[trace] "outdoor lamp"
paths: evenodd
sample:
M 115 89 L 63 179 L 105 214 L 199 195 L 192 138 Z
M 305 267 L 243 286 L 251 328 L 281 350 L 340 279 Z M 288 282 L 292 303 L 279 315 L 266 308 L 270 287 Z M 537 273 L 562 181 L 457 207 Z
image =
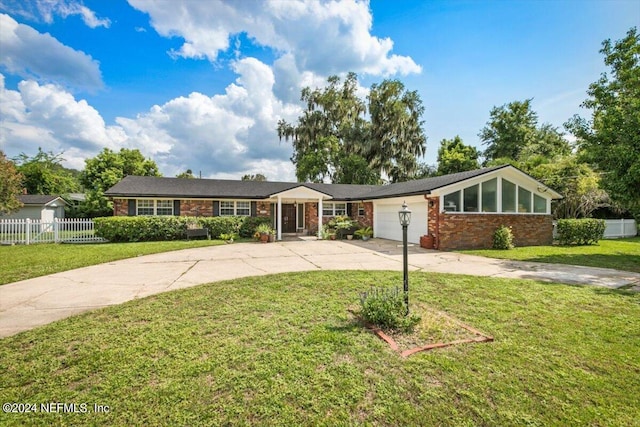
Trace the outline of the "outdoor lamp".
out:
M 403 232 L 403 285 L 405 308 L 405 315 L 409 315 L 409 290 L 408 267 L 408 254 L 407 229 L 411 220 L 411 213 L 405 201 L 402 206 L 402 210 L 398 211 L 399 219 Z
M 402 206 L 402 210 L 398 211 L 399 216 L 399 220 L 402 227 L 406 227 L 410 224 L 411 220 L 411 210 L 409 210 L 407 205 L 405 201 Z

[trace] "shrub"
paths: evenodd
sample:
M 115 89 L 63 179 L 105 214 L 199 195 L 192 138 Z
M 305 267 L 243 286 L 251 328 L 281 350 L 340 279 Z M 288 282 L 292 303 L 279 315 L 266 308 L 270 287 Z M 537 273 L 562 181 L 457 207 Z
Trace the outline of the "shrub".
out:
M 355 236 L 361 238 L 365 237 L 369 238 L 373 236 L 373 229 L 370 227 L 364 227 L 359 229 L 354 232 Z
M 219 216 L 217 217 L 199 217 L 198 220 L 199 224 L 204 228 L 208 229 L 210 236 L 214 239 L 221 239 L 222 234 L 240 234 L 239 232 L 245 218 L 246 217 L 228 216 Z
M 343 239 L 349 234 L 353 234 L 357 227 L 357 222 L 353 220 L 347 216 L 337 216 L 329 220 L 327 224 L 328 228 L 335 230 L 338 238 Z
M 599 240 L 603 238 L 605 229 L 605 221 L 600 219 L 560 219 L 557 223 L 558 240 L 561 245 L 581 245 L 596 244 Z
M 513 234 L 511 228 L 504 225 L 502 225 L 495 230 L 493 237 L 493 248 L 503 250 L 509 250 L 514 248 L 513 239 Z
M 95 229 L 95 234 L 112 242 L 164 241 L 165 240 L 177 240 L 186 238 L 186 233 L 188 218 L 184 217 L 170 216 L 137 216 L 133 217 L 103 217 L 94 219 Z
M 404 292 L 400 292 L 399 287 L 391 289 L 377 288 L 372 288 L 368 291 L 360 294 L 361 311 L 360 313 L 367 322 L 383 329 L 394 330 L 405 332 L 411 332 L 416 325 L 420 322 L 420 317 L 413 315 L 406 315 L 406 309 L 404 301 Z
M 239 230 L 239 234 L 241 237 L 250 238 L 254 236 L 257 227 L 261 224 L 268 224 L 270 227 L 273 221 L 270 217 L 269 217 L 245 217 L 241 225 Z

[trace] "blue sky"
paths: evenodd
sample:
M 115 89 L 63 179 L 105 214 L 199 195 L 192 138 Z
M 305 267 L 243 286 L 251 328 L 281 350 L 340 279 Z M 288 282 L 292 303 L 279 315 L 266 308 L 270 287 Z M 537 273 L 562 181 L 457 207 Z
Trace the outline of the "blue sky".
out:
M 477 134 L 487 121 L 492 107 L 531 97 L 540 120 L 559 127 L 575 113 L 589 115 L 579 108 L 589 84 L 606 70 L 599 50 L 604 39 L 621 39 L 629 28 L 640 25 L 640 2 L 623 0 L 583 1 L 420 1 L 324 2 L 291 0 L 218 2 L 212 1 L 121 0 L 103 1 L 51 0 L 0 0 L 0 148 L 10 157 L 35 154 L 38 148 L 64 154 L 67 166 L 82 169 L 85 160 L 105 148 L 137 148 L 158 163 L 164 176 L 173 176 L 189 168 L 205 177 L 237 179 L 246 173 L 263 173 L 271 180 L 294 180 L 290 145 L 279 141 L 274 127 L 281 117 L 293 122 L 300 113 L 299 93 L 302 86 L 321 86 L 329 75 L 355 71 L 360 77 L 363 97 L 371 84 L 386 78 L 399 78 L 409 90 L 417 90 L 425 104 L 424 127 L 428 140 L 425 161 L 434 165 L 440 140 L 460 135 L 466 143 L 482 149 Z

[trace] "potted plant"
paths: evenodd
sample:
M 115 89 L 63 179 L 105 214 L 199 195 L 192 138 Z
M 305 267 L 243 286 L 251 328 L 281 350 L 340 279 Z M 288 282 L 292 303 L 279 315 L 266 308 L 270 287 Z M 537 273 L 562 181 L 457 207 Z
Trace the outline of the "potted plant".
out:
M 370 239 L 373 235 L 373 231 L 371 227 L 364 227 L 359 229 L 353 233 L 364 241 L 366 241 Z
M 261 223 L 263 224 L 259 224 L 256 228 L 256 234 L 259 234 L 260 242 L 264 243 L 268 243 L 269 237 L 273 232 L 273 231 L 272 227 L 265 223 Z
M 220 238 L 225 241 L 225 242 L 230 244 L 234 242 L 234 240 L 236 237 L 235 233 L 226 233 L 220 235 Z

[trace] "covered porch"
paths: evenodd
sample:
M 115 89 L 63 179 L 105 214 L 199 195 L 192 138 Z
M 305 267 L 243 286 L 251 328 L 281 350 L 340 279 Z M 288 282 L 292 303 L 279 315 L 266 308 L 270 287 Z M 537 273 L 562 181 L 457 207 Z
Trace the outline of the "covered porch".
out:
M 331 195 L 314 190 L 303 185 L 300 186 L 284 191 L 270 195 L 270 201 L 275 206 L 274 225 L 276 232 L 276 239 L 279 241 L 283 240 L 283 234 L 301 233 L 305 230 L 311 230 L 317 227 L 317 237 L 321 239 L 321 230 L 323 211 L 323 201 L 332 199 Z

